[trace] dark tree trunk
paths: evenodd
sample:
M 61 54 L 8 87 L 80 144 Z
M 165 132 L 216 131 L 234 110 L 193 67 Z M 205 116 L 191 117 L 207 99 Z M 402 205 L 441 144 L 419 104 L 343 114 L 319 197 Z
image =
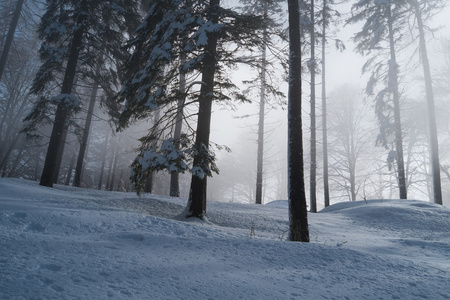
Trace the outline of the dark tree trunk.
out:
M 66 143 L 66 141 L 68 130 L 67 125 L 66 125 L 61 135 L 61 143 L 60 143 L 56 158 L 55 159 L 55 166 L 56 166 L 54 171 L 53 182 L 54 184 L 58 183 L 59 178 L 59 174 L 61 170 L 61 166 L 63 158 L 64 151 Z
M 202 72 L 202 84 L 199 97 L 199 107 L 195 145 L 197 152 L 194 156 L 193 164 L 193 168 L 204 168 L 205 159 L 208 154 L 209 145 L 210 129 L 212 106 L 214 87 L 214 78 L 216 66 L 217 34 L 213 33 L 208 33 L 208 42 L 205 48 L 205 55 Z M 188 202 L 188 210 L 187 217 L 194 217 L 203 219 L 206 213 L 207 177 L 207 173 L 202 177 L 192 174 L 191 184 Z M 215 25 L 218 21 L 218 17 L 217 12 L 220 4 L 220 0 L 210 0 L 209 4 L 210 14 L 210 21 Z
M 265 27 L 263 34 L 262 60 L 261 66 L 261 77 L 260 100 L 259 114 L 258 133 L 257 166 L 256 189 L 256 204 L 262 204 L 262 198 L 263 176 L 263 166 L 264 144 L 265 103 L 266 81 L 267 54 L 267 49 L 266 44 L 268 40 L 268 35 L 267 30 Z M 264 1 L 264 18 L 267 18 L 268 12 L 268 6 L 267 1 Z
M 83 164 L 87 146 L 88 144 L 89 133 L 93 114 L 94 107 L 97 95 L 98 87 L 96 83 L 92 90 L 90 97 L 89 105 L 86 118 L 82 139 L 80 146 L 76 167 L 74 179 L 73 186 L 78 187 L 80 186 L 83 168 Z
M 66 126 L 67 120 L 69 115 L 69 111 L 65 104 L 60 102 L 57 106 L 54 123 L 47 152 L 43 170 L 40 181 L 40 185 L 51 187 L 53 186 L 55 175 L 59 172 L 60 164 L 56 159 L 58 155 L 62 155 L 61 151 L 64 149 Z M 83 30 L 81 29 L 75 31 L 69 53 L 69 59 L 66 68 L 63 83 L 61 90 L 61 94 L 71 94 L 76 73 L 76 69 L 83 36 Z
M 323 18 L 324 18 L 322 26 L 323 35 L 322 40 L 322 129 L 323 151 L 323 170 L 324 192 L 324 204 L 326 208 L 330 205 L 329 188 L 329 177 L 328 154 L 328 148 L 327 125 L 327 107 L 326 84 L 326 52 L 325 54 L 326 46 L 326 38 L 325 40 L 326 33 L 326 29 L 327 23 L 325 19 L 327 14 L 326 13 L 326 7 L 327 3 L 326 0 L 323 0 Z
M 435 203 L 441 205 L 443 204 L 442 197 L 441 183 L 439 161 L 439 153 L 437 129 L 435 114 L 435 110 L 434 97 L 430 67 L 428 58 L 422 14 L 418 2 L 415 0 L 410 0 L 410 3 L 413 7 L 415 11 L 419 33 L 419 43 L 420 41 L 419 49 L 423 67 L 428 110 L 428 115 L 430 131 L 431 164 L 433 185 L 433 198 Z
M 398 85 L 398 67 L 396 57 L 395 45 L 393 27 L 393 21 L 390 1 L 385 5 L 387 5 L 389 35 L 390 49 L 389 76 L 389 88 L 393 94 L 394 112 L 395 140 L 397 156 L 397 163 L 398 183 L 400 199 L 407 199 L 407 190 L 404 162 L 403 151 L 403 145 L 402 132 L 400 108 L 400 95 Z
M 316 139 L 316 112 L 315 104 L 316 106 L 315 79 L 315 70 L 316 66 L 315 53 L 315 40 L 314 17 L 314 0 L 311 0 L 311 6 L 310 17 L 311 25 L 310 33 L 311 53 L 311 57 L 309 65 L 311 77 L 310 87 L 311 89 L 311 98 L 310 102 L 311 106 L 310 113 L 310 128 L 311 132 L 310 149 L 310 212 L 317 212 L 316 187 L 316 162 L 317 158 Z
M 17 3 L 10 25 L 10 26 L 6 39 L 3 50 L 2 51 L 0 59 L 0 82 L 2 78 L 2 77 L 6 64 L 10 49 L 11 46 L 13 41 L 15 32 L 21 12 L 24 1 L 25 0 L 18 0 Z
M 288 165 L 289 175 L 288 182 L 289 214 L 290 227 L 289 237 L 291 241 L 309 242 L 309 233 L 307 217 L 307 210 L 304 180 L 304 172 L 302 136 L 301 99 L 301 55 L 300 32 L 300 21 L 299 4 L 297 0 L 288 0 L 289 22 L 289 48 L 290 52 L 289 65 L 289 84 L 288 107 Z

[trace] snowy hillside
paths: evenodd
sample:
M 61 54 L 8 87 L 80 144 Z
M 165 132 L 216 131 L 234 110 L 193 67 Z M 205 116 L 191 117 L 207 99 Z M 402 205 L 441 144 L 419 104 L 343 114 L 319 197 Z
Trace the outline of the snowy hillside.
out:
M 336 204 L 316 214 L 309 214 L 311 243 L 305 244 L 284 241 L 288 224 L 286 202 L 281 201 L 263 206 L 208 202 L 208 222 L 182 221 L 177 218 L 184 208 L 185 200 L 148 195 L 139 198 L 133 193 L 108 192 L 75 188 L 57 185 L 54 189 L 42 187 L 34 182 L 15 179 L 0 179 L 0 299 L 450 299 L 450 209 L 425 202 L 390 200 Z

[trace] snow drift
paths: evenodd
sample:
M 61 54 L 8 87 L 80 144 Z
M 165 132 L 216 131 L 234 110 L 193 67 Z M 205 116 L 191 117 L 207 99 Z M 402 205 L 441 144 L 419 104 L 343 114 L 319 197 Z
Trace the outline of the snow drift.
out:
M 178 217 L 186 205 L 183 199 L 146 195 L 138 197 L 133 193 L 106 192 L 57 185 L 53 188 L 42 187 L 34 182 L 15 179 L 0 179 L 0 299 L 450 299 L 450 212 L 448 208 L 420 201 L 378 200 L 336 204 L 316 214 L 309 214 L 311 244 L 285 242 L 288 225 L 287 205 L 281 201 L 263 206 L 208 202 L 208 222 L 182 221 Z

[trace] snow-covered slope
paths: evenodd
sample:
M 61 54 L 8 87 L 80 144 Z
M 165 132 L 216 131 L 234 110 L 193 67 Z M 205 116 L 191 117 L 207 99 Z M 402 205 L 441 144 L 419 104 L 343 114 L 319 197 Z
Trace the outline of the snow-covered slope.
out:
M 15 179 L 0 179 L 0 299 L 450 299 L 450 212 L 448 208 L 418 201 L 382 200 L 336 204 L 316 214 L 309 214 L 311 244 L 285 242 L 288 225 L 286 202 L 281 201 L 263 206 L 208 202 L 208 222 L 181 221 L 178 215 L 184 210 L 185 200 L 148 195 L 139 198 L 135 194 L 99 191 L 60 186 L 46 188 L 32 182 Z

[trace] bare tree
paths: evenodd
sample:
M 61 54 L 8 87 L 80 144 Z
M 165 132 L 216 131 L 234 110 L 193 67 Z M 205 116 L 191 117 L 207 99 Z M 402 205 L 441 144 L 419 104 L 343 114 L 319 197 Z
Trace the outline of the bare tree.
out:
M 337 189 L 345 193 L 350 201 L 356 201 L 359 190 L 363 184 L 362 180 L 358 180 L 358 167 L 364 151 L 369 145 L 368 141 L 371 137 L 368 133 L 367 127 L 364 123 L 365 119 L 364 106 L 362 102 L 362 96 L 356 88 L 348 86 L 343 86 L 331 96 L 332 108 L 333 114 L 329 116 L 331 145 L 330 154 L 331 177 Z

